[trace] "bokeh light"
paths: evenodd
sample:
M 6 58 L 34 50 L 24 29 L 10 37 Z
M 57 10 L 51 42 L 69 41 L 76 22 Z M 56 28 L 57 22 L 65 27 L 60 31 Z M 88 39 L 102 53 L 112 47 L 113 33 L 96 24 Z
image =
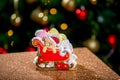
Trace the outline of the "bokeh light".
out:
M 38 15 L 39 18 L 42 18 L 44 15 L 41 11 Z
M 57 9 L 55 8 L 51 8 L 50 11 L 50 13 L 54 15 L 55 14 L 57 13 Z
M 7 32 L 8 36 L 12 36 L 14 32 L 12 31 L 14 30 L 10 30 Z
M 65 23 L 62 23 L 60 26 L 60 27 L 62 30 L 66 30 L 68 27 L 69 26 Z

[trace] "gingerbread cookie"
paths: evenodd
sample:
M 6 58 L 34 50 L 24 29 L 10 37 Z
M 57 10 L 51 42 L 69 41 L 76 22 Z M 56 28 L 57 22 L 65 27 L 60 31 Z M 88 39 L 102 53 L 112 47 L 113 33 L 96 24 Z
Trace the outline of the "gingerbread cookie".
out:
M 77 58 L 77 56 L 73 53 L 73 49 L 72 45 L 69 40 L 68 40 L 66 35 L 62 33 L 59 33 L 56 28 L 54 28 L 50 29 L 47 33 L 45 30 L 41 29 L 42 30 L 37 30 L 35 33 L 35 37 L 32 38 L 32 44 L 33 46 L 38 48 L 38 52 L 36 57 L 35 57 L 33 62 L 37 65 L 37 67 L 44 69 L 49 68 L 49 69 L 52 68 L 58 70 L 68 70 L 72 68 L 75 68 L 77 64 L 76 60 Z

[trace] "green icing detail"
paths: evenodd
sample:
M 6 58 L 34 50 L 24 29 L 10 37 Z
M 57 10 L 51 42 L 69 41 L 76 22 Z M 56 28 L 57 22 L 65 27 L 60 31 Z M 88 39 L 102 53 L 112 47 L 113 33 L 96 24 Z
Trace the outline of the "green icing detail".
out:
M 42 54 L 41 53 L 37 53 L 37 56 L 42 56 Z
M 44 62 L 45 65 L 49 64 L 47 63 L 49 62 Z

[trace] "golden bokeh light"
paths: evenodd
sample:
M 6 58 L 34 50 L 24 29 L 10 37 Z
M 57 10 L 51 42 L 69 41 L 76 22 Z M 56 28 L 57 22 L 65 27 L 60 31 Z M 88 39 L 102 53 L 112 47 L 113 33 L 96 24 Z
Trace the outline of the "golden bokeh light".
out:
M 60 27 L 62 30 L 66 30 L 68 27 L 69 26 L 65 23 L 62 23 Z
M 13 14 L 11 17 L 11 19 L 15 19 L 17 17 L 16 14 Z
M 53 8 L 51 8 L 50 11 L 50 13 L 54 15 L 55 14 L 57 13 L 57 9 Z
M 20 23 L 21 22 L 21 18 L 19 17 L 18 16 L 15 20 L 16 23 Z
M 42 13 L 41 11 L 38 15 L 39 18 L 42 18 L 44 15 L 43 11 Z
M 10 30 L 7 32 L 8 36 L 12 36 L 14 32 L 12 31 L 14 30 Z
M 14 40 L 13 42 L 12 40 L 10 45 L 13 47 L 14 43 Z
M 48 16 L 44 16 L 43 19 L 43 21 L 47 21 L 48 20 Z

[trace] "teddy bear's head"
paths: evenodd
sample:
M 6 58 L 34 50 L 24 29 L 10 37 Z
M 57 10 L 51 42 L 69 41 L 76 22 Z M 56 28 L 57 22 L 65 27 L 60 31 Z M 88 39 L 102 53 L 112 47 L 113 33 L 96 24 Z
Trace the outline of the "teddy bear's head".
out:
M 55 54 L 56 52 L 56 47 L 60 42 L 59 38 L 57 36 L 49 35 L 50 36 L 45 36 L 44 39 L 44 52 L 48 49 L 46 48 L 52 49 Z M 45 51 L 45 49 L 46 49 L 46 50 Z

